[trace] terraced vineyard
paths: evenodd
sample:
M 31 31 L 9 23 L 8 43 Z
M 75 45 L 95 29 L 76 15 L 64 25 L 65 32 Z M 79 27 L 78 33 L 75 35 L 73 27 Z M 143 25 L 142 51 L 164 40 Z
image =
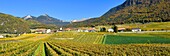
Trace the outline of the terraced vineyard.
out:
M 39 42 L 20 42 L 22 43 L 18 42 L 20 43 L 5 43 L 1 44 L 1 45 L 0 49 L 1 48 L 0 52 L 0 56 L 7 56 L 5 55 L 12 56 L 17 56 L 15 55 L 19 56 L 23 56 L 28 55 L 29 56 L 33 55 L 35 50 L 36 50 L 39 45 L 38 46 Z
M 47 34 L 33 34 L 23 35 L 17 38 L 9 39 L 5 39 L 5 41 L 7 41 L 9 40 L 13 42 L 1 42 L 0 44 L 0 56 L 130 56 L 128 55 L 137 56 L 141 55 L 144 56 L 170 56 L 170 44 L 128 44 L 112 45 L 102 44 L 105 34 L 110 34 L 108 33 L 79 33 L 73 32 L 75 33 L 65 32 L 65 33 Z M 16 41 L 18 40 L 20 40 L 21 41 Z M 134 35 L 129 35 L 132 36 Z M 2 41 L 2 39 L 0 40 L 1 41 Z M 161 34 L 160 36 L 162 36 Z M 137 36 L 136 38 L 138 38 Z M 13 41 L 14 39 L 15 41 Z

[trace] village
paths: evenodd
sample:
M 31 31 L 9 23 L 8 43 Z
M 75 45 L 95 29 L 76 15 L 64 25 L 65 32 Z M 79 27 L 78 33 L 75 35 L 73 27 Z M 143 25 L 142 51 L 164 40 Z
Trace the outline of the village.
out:
M 101 28 L 89 27 L 75 28 L 62 28 L 62 27 L 58 29 L 52 29 L 40 28 L 34 29 L 30 29 L 31 32 L 29 33 L 22 33 L 25 34 L 50 34 L 60 32 L 114 32 L 114 29 L 110 28 L 103 28 L 105 29 Z M 130 30 L 130 31 L 125 28 L 118 28 L 118 32 L 128 32 L 126 31 L 133 32 L 141 32 L 141 29 L 139 28 L 132 28 L 132 30 Z M 19 36 L 21 35 L 19 34 L 0 34 L 0 38 L 12 37 Z
M 55 29 L 42 28 L 30 29 L 30 33 L 21 33 L 24 34 L 51 34 L 59 32 L 106 32 L 115 33 L 115 31 L 113 30 L 115 30 L 112 26 L 108 27 L 104 26 L 99 26 L 95 27 L 86 27 L 72 28 L 71 27 L 69 28 L 62 27 Z M 118 27 L 117 30 L 116 34 L 117 33 L 137 33 L 152 32 L 170 32 L 169 30 L 144 30 L 140 28 L 136 28 L 122 27 Z M 19 36 L 22 34 L 0 34 L 0 38 L 7 38 Z

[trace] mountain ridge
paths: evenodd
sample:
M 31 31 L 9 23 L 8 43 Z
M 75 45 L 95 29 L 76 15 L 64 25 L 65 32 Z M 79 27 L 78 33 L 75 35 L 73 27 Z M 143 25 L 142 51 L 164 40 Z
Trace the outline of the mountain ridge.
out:
M 70 23 L 71 22 L 63 22 L 63 21 L 56 18 L 52 17 L 47 14 L 43 14 L 45 15 L 41 15 L 37 17 L 31 16 L 30 18 L 30 15 L 25 16 L 24 18 L 23 16 L 23 19 L 32 20 L 38 21 L 38 22 L 46 24 L 54 24 L 58 26 L 64 26 Z
M 130 23 L 140 23 L 155 22 L 163 22 L 170 21 L 170 0 L 126 0 L 124 3 L 115 7 L 114 7 L 107 12 L 105 14 L 98 18 L 93 18 L 82 22 L 78 22 L 70 24 L 69 26 L 84 26 L 99 25 L 105 25 L 119 23 L 117 24 Z

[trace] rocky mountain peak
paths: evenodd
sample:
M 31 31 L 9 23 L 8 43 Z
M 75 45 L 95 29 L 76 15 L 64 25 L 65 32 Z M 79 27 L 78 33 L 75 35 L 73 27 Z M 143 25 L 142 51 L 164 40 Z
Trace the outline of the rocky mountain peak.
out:
M 126 7 L 136 5 L 141 5 L 141 4 L 149 6 L 149 5 L 159 3 L 163 1 L 168 2 L 170 1 L 170 0 L 126 0 L 124 3 L 118 6 L 114 7 L 102 16 L 103 18 L 103 16 L 106 17 L 107 17 L 115 13 L 120 10 L 125 8 Z
M 33 16 L 29 15 L 28 15 L 24 17 L 23 16 L 24 20 L 34 19 L 33 18 Z
M 49 18 L 49 15 L 48 14 L 44 14 L 40 16 L 48 16 Z
M 158 3 L 162 1 L 169 1 L 167 0 L 127 0 L 122 4 L 128 6 L 141 4 L 153 4 Z

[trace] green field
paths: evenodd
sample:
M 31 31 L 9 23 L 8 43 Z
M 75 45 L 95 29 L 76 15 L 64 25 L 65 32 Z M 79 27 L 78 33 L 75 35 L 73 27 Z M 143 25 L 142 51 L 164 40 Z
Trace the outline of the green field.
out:
M 105 44 L 151 44 L 152 43 L 153 44 L 158 43 L 156 44 L 160 43 L 158 44 L 164 44 L 162 43 L 166 44 L 170 43 L 170 38 L 165 38 L 154 36 L 127 36 L 113 35 L 107 35 L 105 39 L 104 45 Z
M 107 44 L 169 44 L 170 42 L 170 32 L 157 32 L 153 33 L 121 33 L 113 35 L 105 35 L 104 42 L 102 43 Z
M 61 33 L 49 34 L 25 34 L 15 38 L 8 38 L 0 39 L 0 56 L 130 56 L 128 55 L 137 56 L 141 55 L 148 56 L 154 56 L 152 55 L 161 56 L 168 56 L 170 55 L 169 50 L 170 52 L 170 44 L 166 44 L 169 43 L 170 39 L 169 33 L 136 33 L 126 34 L 120 33 L 116 34 L 112 33 L 97 33 L 99 32 L 91 33 L 73 32 L 59 32 Z

